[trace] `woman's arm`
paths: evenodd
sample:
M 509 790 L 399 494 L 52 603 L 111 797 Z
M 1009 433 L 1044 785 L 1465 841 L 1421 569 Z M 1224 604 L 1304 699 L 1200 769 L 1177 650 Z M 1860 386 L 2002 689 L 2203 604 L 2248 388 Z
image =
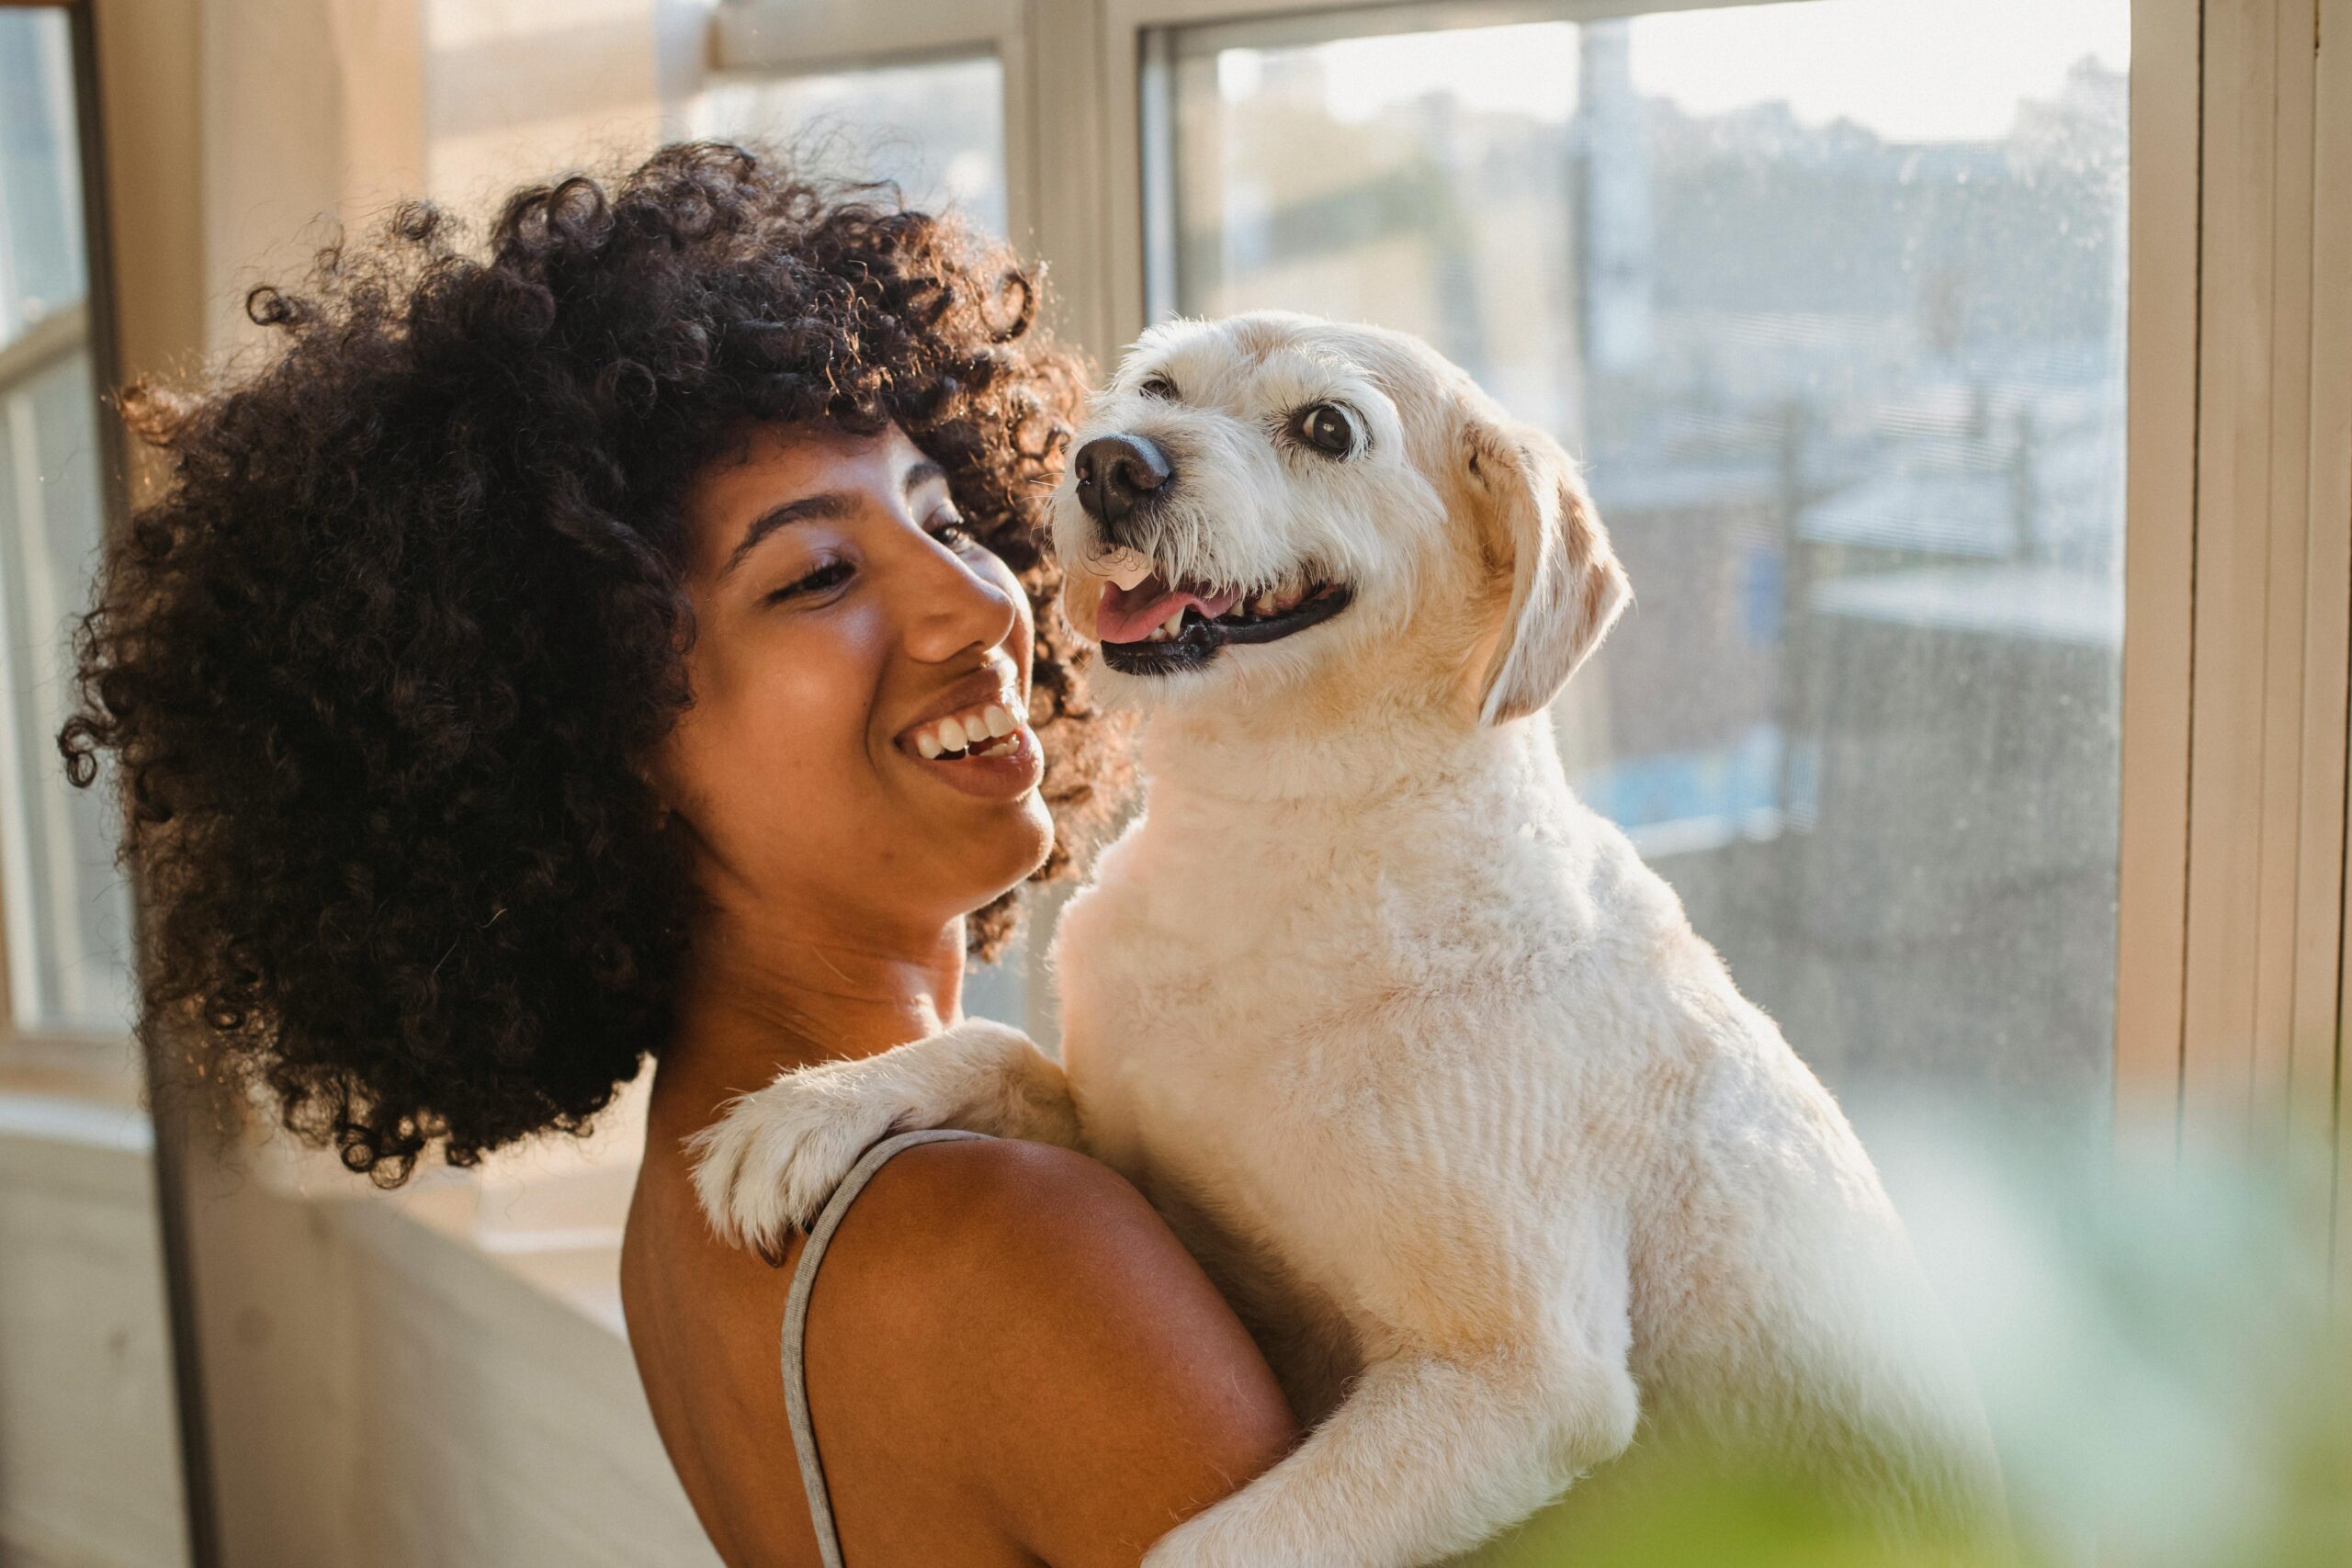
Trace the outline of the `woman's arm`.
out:
M 926 1495 L 1053 1568 L 1132 1566 L 1157 1537 L 1267 1470 L 1296 1442 L 1297 1424 L 1257 1348 L 1198 1266 L 1135 1190 L 1106 1168 L 1069 1151 L 1010 1140 L 926 1145 L 902 1153 L 877 1175 L 849 1214 L 820 1276 L 808 1327 L 810 1400 L 847 1552 L 893 1538 Z

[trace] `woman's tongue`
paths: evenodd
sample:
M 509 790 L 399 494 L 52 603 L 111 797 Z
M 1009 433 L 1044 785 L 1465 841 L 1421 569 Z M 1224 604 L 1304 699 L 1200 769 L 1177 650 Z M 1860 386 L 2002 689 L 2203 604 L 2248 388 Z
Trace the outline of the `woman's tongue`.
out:
M 1158 627 L 1188 606 L 1196 607 L 1204 619 L 1214 620 L 1227 613 L 1241 595 L 1230 592 L 1212 596 L 1186 586 L 1170 587 L 1156 572 L 1128 589 L 1107 585 L 1097 614 L 1096 640 L 1107 643 L 1142 642 Z

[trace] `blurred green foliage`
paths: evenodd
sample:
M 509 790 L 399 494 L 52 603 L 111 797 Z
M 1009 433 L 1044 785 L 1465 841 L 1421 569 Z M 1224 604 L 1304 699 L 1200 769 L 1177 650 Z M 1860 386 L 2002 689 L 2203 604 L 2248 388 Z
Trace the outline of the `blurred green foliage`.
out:
M 1627 1495 L 1592 1485 L 1459 1562 L 1466 1568 L 2352 1568 L 2352 1301 L 2331 1301 L 2334 1163 L 2323 1153 L 2302 1167 L 2277 1152 L 2254 1164 L 2177 1154 L 2165 1134 L 2150 1158 L 2120 1156 L 2107 1136 L 2029 1145 L 1946 1106 L 1918 1119 L 1883 1115 L 1866 1132 L 1976 1372 L 2002 1459 L 2011 1514 L 2007 1540 L 1893 1546 L 1786 1477 L 1765 1473 L 1667 1482 Z

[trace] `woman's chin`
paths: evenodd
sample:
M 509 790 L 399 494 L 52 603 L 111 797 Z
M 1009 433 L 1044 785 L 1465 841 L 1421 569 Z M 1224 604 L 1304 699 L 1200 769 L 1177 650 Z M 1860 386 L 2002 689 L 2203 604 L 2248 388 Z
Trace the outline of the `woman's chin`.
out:
M 1022 797 L 991 805 L 961 830 L 952 857 L 965 871 L 964 884 L 970 891 L 972 908 L 982 907 L 1026 882 L 1049 858 L 1057 838 L 1054 821 L 1040 795 L 1035 789 Z
M 1019 872 L 1005 885 L 1008 890 L 1022 884 L 1046 864 L 1056 843 L 1056 823 L 1039 791 L 1033 790 L 1013 807 L 1019 817 L 1018 826 L 1007 835 L 1019 847 L 1019 852 L 1012 856 Z

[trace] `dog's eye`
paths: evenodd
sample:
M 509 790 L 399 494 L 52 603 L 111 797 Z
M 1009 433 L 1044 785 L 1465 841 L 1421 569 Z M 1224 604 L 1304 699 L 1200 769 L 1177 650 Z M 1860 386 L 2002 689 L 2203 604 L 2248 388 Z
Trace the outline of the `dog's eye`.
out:
M 1308 406 L 1294 416 L 1291 430 L 1295 438 L 1327 455 L 1340 457 L 1351 456 L 1356 447 L 1356 433 L 1353 421 L 1345 410 L 1339 405 L 1327 403 Z
M 1164 400 L 1174 400 L 1180 396 L 1175 384 L 1165 376 L 1155 375 L 1146 378 L 1138 387 L 1138 392 L 1144 397 Z

